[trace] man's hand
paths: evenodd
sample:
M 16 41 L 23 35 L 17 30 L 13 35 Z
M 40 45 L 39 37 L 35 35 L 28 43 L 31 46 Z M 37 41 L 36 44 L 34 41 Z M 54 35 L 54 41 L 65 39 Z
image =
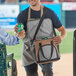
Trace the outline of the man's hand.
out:
M 23 30 L 18 33 L 18 37 L 22 39 L 25 37 L 25 31 Z
M 16 25 L 14 28 L 15 33 L 18 33 L 19 26 L 18 28 L 17 25 L 19 24 L 16 24 Z
M 22 39 L 25 37 L 25 30 L 23 30 L 18 33 L 19 26 L 18 28 L 17 25 L 19 24 L 16 24 L 15 28 L 14 26 L 15 35 Z M 24 26 L 23 25 L 23 27 L 24 27 Z
M 55 45 L 59 45 L 62 41 L 62 37 L 61 36 L 57 36 L 53 38 L 53 42 Z
M 59 36 L 54 37 L 53 41 L 55 45 L 59 45 L 65 37 L 66 35 L 66 31 L 64 27 L 65 26 L 60 26 L 62 27 L 58 28 L 58 31 L 62 34 Z

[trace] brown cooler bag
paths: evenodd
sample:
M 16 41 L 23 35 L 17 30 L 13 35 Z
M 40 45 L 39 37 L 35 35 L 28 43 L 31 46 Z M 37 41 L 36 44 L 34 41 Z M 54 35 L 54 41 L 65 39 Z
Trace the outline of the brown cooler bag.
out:
M 54 43 L 53 45 L 53 38 L 49 38 L 49 39 L 38 40 L 34 41 L 35 49 L 35 55 L 37 63 L 41 64 L 50 63 L 56 61 L 60 59 L 60 54 L 58 48 Z

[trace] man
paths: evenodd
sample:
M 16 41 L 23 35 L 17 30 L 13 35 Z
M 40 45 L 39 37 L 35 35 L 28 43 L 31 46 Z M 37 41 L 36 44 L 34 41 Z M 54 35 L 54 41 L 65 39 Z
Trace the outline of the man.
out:
M 0 40 L 3 44 L 10 45 L 14 45 L 19 44 L 20 41 L 18 37 L 16 36 L 11 35 L 7 33 L 4 29 L 0 29 Z
M 30 7 L 20 13 L 17 18 L 17 22 L 19 23 L 23 23 L 25 32 L 26 32 L 26 36 L 24 38 L 23 36 L 23 32 L 22 34 L 19 34 L 19 37 L 23 37 L 23 46 L 22 53 L 22 57 L 23 65 L 25 68 L 27 76 L 38 76 L 37 70 L 38 68 L 38 64 L 37 66 L 35 59 L 34 61 L 33 49 L 31 52 L 29 49 L 30 43 L 29 41 L 31 38 L 32 40 L 35 32 L 40 19 L 40 18 L 45 11 L 46 11 L 45 8 L 47 7 L 41 6 L 40 1 L 41 0 L 28 0 L 28 1 L 30 5 Z M 64 28 L 58 18 L 56 14 L 52 10 L 48 9 L 47 13 L 43 22 L 42 23 L 42 24 L 36 38 L 39 39 L 45 37 L 51 36 L 52 35 L 51 32 L 53 32 L 53 28 L 56 28 L 61 34 L 61 35 L 54 37 L 53 42 L 55 43 L 53 44 L 59 45 L 62 41 L 65 36 L 66 32 Z M 54 63 L 50 63 L 48 64 L 40 65 L 42 69 L 42 71 L 44 76 L 53 76 L 52 68 L 52 64 Z M 18 30 L 18 28 L 16 24 L 15 31 L 16 33 Z M 30 49 L 32 49 L 31 47 Z

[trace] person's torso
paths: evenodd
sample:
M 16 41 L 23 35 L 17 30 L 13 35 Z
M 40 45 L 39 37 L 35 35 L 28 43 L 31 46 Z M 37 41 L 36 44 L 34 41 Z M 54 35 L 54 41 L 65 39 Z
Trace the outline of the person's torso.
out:
M 40 11 L 33 11 L 29 8 L 28 16 L 27 25 L 27 34 L 28 38 L 33 39 L 35 33 L 39 23 L 40 19 L 40 18 L 43 14 L 45 7 L 44 8 L 42 7 Z M 48 17 L 46 15 L 41 25 L 39 30 L 38 31 L 36 38 L 37 39 L 42 39 L 44 37 L 51 37 L 55 36 L 54 33 L 52 20 Z M 45 11 L 46 11 L 46 10 L 45 9 Z M 34 12 L 35 12 L 35 13 L 34 14 Z M 46 12 L 46 14 L 47 14 L 47 13 Z

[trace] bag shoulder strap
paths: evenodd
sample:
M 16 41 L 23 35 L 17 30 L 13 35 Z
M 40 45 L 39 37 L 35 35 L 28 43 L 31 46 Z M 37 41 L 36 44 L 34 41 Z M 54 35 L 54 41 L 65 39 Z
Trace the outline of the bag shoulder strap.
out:
M 45 8 L 45 11 L 40 19 L 38 26 L 34 35 L 32 42 L 33 44 L 34 39 L 35 39 L 39 29 L 42 23 L 47 12 L 48 8 Z

